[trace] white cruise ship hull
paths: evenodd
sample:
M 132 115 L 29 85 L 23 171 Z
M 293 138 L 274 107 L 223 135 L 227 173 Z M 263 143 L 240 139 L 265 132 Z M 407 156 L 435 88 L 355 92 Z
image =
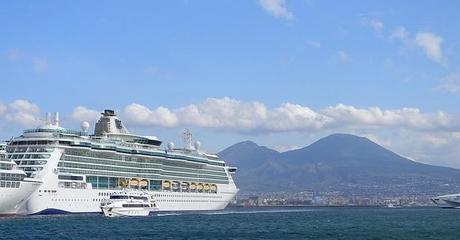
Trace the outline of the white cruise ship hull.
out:
M 40 180 L 44 182 L 38 190 L 32 193 L 26 203 L 21 206 L 20 213 L 29 215 L 42 214 L 68 214 L 91 213 L 101 213 L 100 203 L 106 199 L 108 199 L 110 194 L 122 190 L 120 189 L 109 189 L 105 190 L 99 189 L 92 189 L 91 185 L 84 189 L 79 189 L 63 188 L 59 187 L 59 183 L 58 176 L 55 172 L 58 162 L 56 160 L 60 158 L 62 154 L 62 149 L 56 149 L 51 155 L 50 159 L 56 159 L 55 161 L 49 161 L 42 173 L 44 177 Z M 182 192 L 166 191 L 147 191 L 156 202 L 159 211 L 163 212 L 192 211 L 212 211 L 224 209 L 234 198 L 238 190 L 231 177 L 228 184 L 217 184 L 217 193 Z
M 23 211 L 29 214 L 57 214 L 80 213 L 101 213 L 100 203 L 106 199 L 108 199 L 110 194 L 120 190 L 65 189 L 61 189 L 57 189 L 44 192 L 43 190 L 34 192 L 25 205 Z M 224 209 L 234 197 L 237 192 L 235 185 L 221 185 L 222 191 L 218 193 L 200 193 L 182 192 L 148 191 L 153 197 L 157 205 L 159 211 L 163 212 L 190 211 L 211 211 Z M 41 189 L 46 189 L 46 186 L 42 186 Z M 224 191 L 226 187 L 228 191 Z
M 11 215 L 27 213 L 28 212 L 20 212 L 21 207 L 24 206 L 27 200 L 32 193 L 40 186 L 40 182 L 28 181 L 22 181 L 19 188 L 0 188 L 0 215 Z

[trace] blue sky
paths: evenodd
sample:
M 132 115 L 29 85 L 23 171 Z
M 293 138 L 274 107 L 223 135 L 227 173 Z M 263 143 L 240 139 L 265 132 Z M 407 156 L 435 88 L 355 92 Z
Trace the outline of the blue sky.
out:
M 0 3 L 0 138 L 7 138 L 20 134 L 22 129 L 35 126 L 47 111 L 60 111 L 66 127 L 77 129 L 81 120 L 93 121 L 104 107 L 117 109 L 132 131 L 148 135 L 157 135 L 166 141 L 177 141 L 181 129 L 188 126 L 210 151 L 218 151 L 235 142 L 248 139 L 281 150 L 304 146 L 332 132 L 347 132 L 366 136 L 395 151 L 418 161 L 460 167 L 460 129 L 458 104 L 460 100 L 460 37 L 458 29 L 460 3 L 456 1 L 404 1 L 369 1 L 257 0 L 185 1 L 18 1 Z

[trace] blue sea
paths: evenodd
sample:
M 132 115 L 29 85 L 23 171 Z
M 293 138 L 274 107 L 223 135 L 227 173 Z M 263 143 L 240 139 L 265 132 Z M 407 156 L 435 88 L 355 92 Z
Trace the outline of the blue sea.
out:
M 460 239 L 460 210 L 432 208 L 405 208 L 395 209 L 373 208 L 337 207 L 292 207 L 288 208 L 229 208 L 223 211 L 216 212 L 173 214 L 160 214 L 152 217 L 106 218 L 101 215 L 61 215 L 8 217 L 0 218 L 0 239 L 144 239 L 318 239 L 345 239 L 349 240 L 366 239 L 399 239 L 403 240 L 412 239 Z

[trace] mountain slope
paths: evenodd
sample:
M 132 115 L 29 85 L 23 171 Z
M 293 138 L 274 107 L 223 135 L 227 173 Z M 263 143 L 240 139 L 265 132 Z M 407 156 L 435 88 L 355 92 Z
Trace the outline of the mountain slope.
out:
M 281 153 L 259 146 L 252 142 L 245 142 L 234 145 L 218 154 L 231 165 L 239 168 L 237 173 L 236 180 L 240 189 L 244 192 L 293 191 L 313 190 L 320 191 L 339 191 L 349 194 L 354 194 L 358 193 L 363 195 L 388 194 L 398 195 L 408 193 L 429 193 L 438 190 L 443 187 L 455 188 L 460 185 L 460 170 L 444 167 L 433 166 L 412 161 L 394 153 L 365 138 L 346 134 L 333 134 L 318 141 L 304 148 Z
M 258 146 L 256 143 L 249 141 L 244 141 L 246 142 L 241 142 L 231 146 L 224 150 L 219 153 L 219 155 L 224 155 L 227 159 L 227 164 L 234 166 L 244 165 L 246 167 L 255 167 L 259 165 L 264 163 L 266 160 L 273 159 L 279 156 L 279 152 L 262 146 Z

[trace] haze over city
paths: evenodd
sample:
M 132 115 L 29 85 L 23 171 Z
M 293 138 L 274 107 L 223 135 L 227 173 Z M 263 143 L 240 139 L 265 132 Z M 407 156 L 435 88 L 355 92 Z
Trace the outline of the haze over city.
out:
M 64 127 L 78 129 L 82 121 L 89 121 L 92 127 L 102 111 L 107 108 L 115 109 L 132 132 L 157 136 L 166 142 L 173 141 L 180 145 L 180 134 L 184 128 L 189 128 L 207 151 L 217 152 L 238 141 L 251 140 L 279 151 L 285 151 L 305 146 L 324 136 L 338 132 L 364 136 L 403 156 L 420 162 L 460 168 L 460 115 L 458 105 L 460 101 L 460 59 L 456 54 L 460 47 L 460 40 L 455 23 L 460 21 L 457 11 L 460 6 L 458 2 L 407 2 L 391 1 L 368 3 L 361 2 L 259 0 L 255 1 L 184 1 L 175 2 L 136 1 L 128 4 L 114 1 L 86 2 L 30 2 L 24 1 L 4 3 L 0 9 L 0 77 L 1 81 L 0 108 L 0 139 L 7 139 L 20 135 L 22 130 L 40 125 L 47 112 L 60 111 Z

